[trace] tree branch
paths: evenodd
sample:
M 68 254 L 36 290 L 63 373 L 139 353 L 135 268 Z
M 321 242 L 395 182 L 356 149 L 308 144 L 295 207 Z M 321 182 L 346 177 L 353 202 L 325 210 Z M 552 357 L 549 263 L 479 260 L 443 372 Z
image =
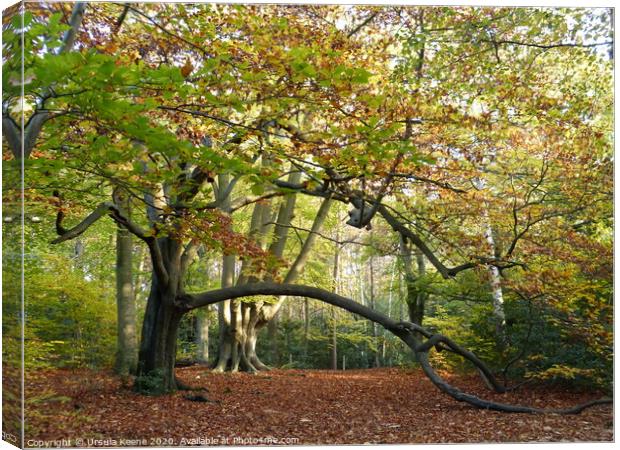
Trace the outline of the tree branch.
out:
M 484 367 L 493 378 L 491 373 L 481 361 L 470 352 L 463 349 L 444 336 L 434 335 L 429 331 L 415 324 L 404 322 L 397 322 L 381 313 L 335 293 L 311 286 L 265 282 L 239 285 L 215 290 L 199 294 L 182 294 L 175 299 L 177 306 L 187 311 L 223 301 L 260 295 L 290 296 L 300 298 L 312 298 L 339 307 L 377 323 L 393 333 L 406 343 L 414 352 L 425 373 L 438 388 L 458 401 L 465 402 L 478 408 L 507 412 L 536 413 L 576 414 L 591 406 L 612 403 L 612 400 L 607 398 L 596 400 L 567 409 L 545 409 L 488 401 L 462 391 L 448 383 L 438 375 L 429 363 L 428 356 L 429 345 L 420 341 L 414 334 L 419 333 L 431 339 L 426 341 L 439 345 L 443 344 L 480 367 Z
M 379 205 L 378 212 L 382 216 L 395 231 L 412 242 L 422 252 L 441 275 L 445 279 L 451 278 L 461 271 L 474 267 L 477 263 L 468 263 L 452 268 L 448 268 L 437 258 L 433 252 L 420 237 L 397 220 L 387 209 L 384 205 Z
M 60 49 L 60 53 L 66 52 L 71 50 L 74 44 L 76 38 L 78 30 L 81 24 L 82 20 L 87 4 L 86 2 L 78 2 L 75 3 L 69 23 L 70 29 L 67 30 L 64 36 L 62 45 Z
M 118 34 L 119 31 L 122 26 L 125 19 L 130 8 L 130 4 L 126 2 L 120 15 L 115 24 L 113 32 L 114 35 Z
M 56 231 L 60 236 L 50 243 L 57 244 L 73 239 L 82 234 L 93 224 L 106 214 L 118 223 L 122 225 L 129 231 L 145 242 L 149 246 L 154 269 L 160 281 L 165 285 L 167 285 L 169 278 L 158 243 L 154 236 L 149 235 L 138 226 L 122 215 L 117 206 L 111 202 L 102 202 L 96 209 L 77 225 L 70 229 L 66 229 L 61 225 L 64 218 L 64 212 L 62 209 L 62 201 L 59 194 L 55 191 L 54 195 L 58 198 L 58 210 L 56 222 Z
M 375 11 L 361 23 L 352 30 L 347 34 L 347 37 L 351 37 L 361 30 L 362 28 L 368 24 L 377 16 L 379 12 Z
M 56 244 L 73 239 L 84 233 L 89 227 L 102 217 L 106 215 L 110 215 L 112 209 L 117 208 L 112 202 L 102 202 L 96 209 L 77 225 L 70 229 L 64 229 L 61 224 L 61 221 L 64 216 L 64 213 L 59 212 L 57 216 L 56 227 L 57 231 L 62 233 L 59 237 L 50 242 Z
M 14 156 L 17 160 L 21 159 L 22 148 L 21 145 L 21 130 L 17 124 L 7 113 L 3 113 L 2 122 L 2 133 L 5 137 Z
M 230 211 L 231 213 L 251 204 L 263 201 L 272 198 L 287 195 L 287 193 L 283 192 L 277 191 L 254 197 L 248 197 L 240 201 L 236 204 L 231 207 Z
M 38 110 L 33 113 L 24 127 L 24 141 L 22 142 L 21 130 L 19 125 L 9 116 L 8 112 L 3 112 L 3 118 L 2 122 L 3 130 L 15 159 L 19 160 L 28 158 L 36 143 L 43 125 L 46 121 L 52 117 L 50 111 Z M 87 3 L 83 2 L 76 2 L 69 23 L 70 28 L 65 33 L 59 53 L 69 52 L 74 44 L 86 7 Z M 54 95 L 51 87 L 47 87 L 42 95 L 43 99 Z
M 565 48 L 589 48 L 606 45 L 613 45 L 613 41 L 608 41 L 588 44 L 568 43 L 543 44 L 523 42 L 519 41 L 509 40 L 496 40 L 484 39 L 480 42 L 491 43 L 497 45 L 514 45 L 530 47 L 542 49 Z

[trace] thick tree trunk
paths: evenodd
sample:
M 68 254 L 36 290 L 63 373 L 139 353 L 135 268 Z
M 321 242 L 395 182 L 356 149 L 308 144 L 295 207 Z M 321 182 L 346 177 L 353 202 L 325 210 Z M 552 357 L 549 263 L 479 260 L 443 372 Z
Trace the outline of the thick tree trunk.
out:
M 137 376 L 135 384 L 136 390 L 144 393 L 158 394 L 175 390 L 177 386 L 174 374 L 174 367 L 176 358 L 177 340 L 179 325 L 183 316 L 187 310 L 178 306 L 176 302 L 178 294 L 182 293 L 182 287 L 180 281 L 184 277 L 183 250 L 182 243 L 169 237 L 157 239 L 153 247 L 158 252 L 156 256 L 151 252 L 153 263 L 157 270 L 153 271 L 149 296 L 147 302 L 143 324 L 139 354 Z M 161 281 L 160 274 L 166 277 L 165 282 Z M 157 258 L 158 265 L 154 264 Z
M 154 274 L 150 293 L 147 303 L 143 326 L 136 383 L 136 390 L 149 394 L 158 394 L 173 391 L 177 387 L 174 374 L 174 367 L 176 355 L 178 328 L 184 312 L 174 305 L 174 297 L 168 292 L 161 289 L 156 277 Z
M 132 263 L 133 242 L 131 233 L 125 228 L 119 225 L 116 234 L 116 282 L 117 304 L 117 349 L 115 365 L 116 372 L 121 375 L 133 374 L 136 370 L 137 364 L 136 308 L 133 282 Z M 125 197 L 123 203 L 116 206 L 123 208 L 123 213 L 129 216 L 129 203 Z

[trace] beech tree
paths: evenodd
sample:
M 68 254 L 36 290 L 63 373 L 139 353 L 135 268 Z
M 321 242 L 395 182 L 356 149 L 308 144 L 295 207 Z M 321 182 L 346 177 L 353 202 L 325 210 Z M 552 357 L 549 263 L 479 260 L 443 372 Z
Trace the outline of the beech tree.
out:
M 5 109 L 34 110 L 26 127 L 36 124 L 41 113 L 50 115 L 25 165 L 27 190 L 44 194 L 57 212 L 55 245 L 80 236 L 97 220 L 109 217 L 149 248 L 152 275 L 139 349 L 136 389 L 157 386 L 158 393 L 177 389 L 174 373 L 178 329 L 182 316 L 195 309 L 219 302 L 221 342 L 218 369 L 264 369 L 255 349 L 257 331 L 273 319 L 285 296 L 314 298 L 365 317 L 398 336 L 412 350 L 427 376 L 442 391 L 474 406 L 512 412 L 540 412 L 535 408 L 486 401 L 450 386 L 431 367 L 427 354 L 433 349 L 453 352 L 472 362 L 495 391 L 507 390 L 480 359 L 441 333 L 431 333 L 422 326 L 423 303 L 416 299 L 418 323 L 397 322 L 352 300 L 315 287 L 294 284 L 333 202 L 350 207 L 348 225 L 364 230 L 382 223 L 399 238 L 404 254 L 418 253 L 418 271 L 431 270 L 448 280 L 462 272 L 482 269 L 492 276 L 490 286 L 497 290 L 505 277 L 519 285 L 519 275 L 537 254 L 555 250 L 533 238 L 542 225 L 561 237 L 592 217 L 606 218 L 610 184 L 611 70 L 606 51 L 610 45 L 608 13 L 592 9 L 372 7 L 127 4 L 89 5 L 73 51 L 53 51 L 53 35 L 65 29 L 58 13 L 43 21 L 30 19 L 11 28 L 15 42 L 23 33 L 29 52 L 23 96 L 7 81 Z M 199 247 L 222 254 L 222 289 L 201 293 L 186 292 L 186 272 Z M 317 198 L 321 207 L 300 251 L 289 264 L 281 262 L 297 195 Z M 241 231 L 234 215 L 253 205 L 249 229 Z M 131 201 L 133 214 L 115 193 L 119 187 Z M 237 255 L 242 261 L 239 277 L 234 274 Z
M 119 224 L 116 238 L 117 244 L 117 261 L 116 268 L 118 327 L 117 338 L 117 351 L 115 367 L 118 373 L 125 374 L 135 371 L 137 354 L 135 296 L 133 291 L 132 270 L 132 241 L 131 234 Z M 24 124 L 23 107 L 20 119 L 16 121 L 9 109 L 13 100 L 10 93 L 3 101 L 3 132 L 15 160 L 27 159 L 36 145 L 44 124 L 56 115 L 43 106 L 48 97 L 54 96 L 53 83 L 48 86 L 41 86 L 35 109 Z M 57 48 L 52 47 L 52 51 L 63 53 L 71 51 L 81 26 L 86 6 L 85 2 L 75 2 L 67 27 Z M 10 55 L 9 64 L 15 64 L 21 55 L 18 51 L 19 44 L 11 39 L 8 45 L 3 49 L 5 54 Z M 117 201 L 125 214 L 129 214 L 130 204 L 127 198 L 122 198 L 122 190 L 117 190 Z M 62 28 L 55 19 L 48 30 L 52 35 Z M 22 82 L 14 77 L 9 83 L 18 87 Z M 42 51 L 36 44 L 29 47 L 33 52 Z M 23 19 L 33 21 L 33 16 L 25 15 Z M 23 123 L 23 135 L 20 129 Z M 16 15 L 13 20 L 21 18 Z M 12 26 L 18 27 L 17 23 Z

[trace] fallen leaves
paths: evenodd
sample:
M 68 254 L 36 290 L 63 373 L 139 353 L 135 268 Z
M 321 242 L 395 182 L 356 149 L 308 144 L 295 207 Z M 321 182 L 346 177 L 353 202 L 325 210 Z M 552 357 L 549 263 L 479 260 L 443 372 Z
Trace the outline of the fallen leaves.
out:
M 110 373 L 85 370 L 50 370 L 26 373 L 27 398 L 36 398 L 36 402 L 26 402 L 27 439 L 112 439 L 119 442 L 123 439 L 146 439 L 149 446 L 154 446 L 157 439 L 166 439 L 166 445 L 204 445 L 205 441 L 217 445 L 274 444 L 449 443 L 480 442 L 613 441 L 613 418 L 611 406 L 596 406 L 574 416 L 509 414 L 475 409 L 441 394 L 418 370 L 378 369 L 339 372 L 312 370 L 275 370 L 266 374 L 213 374 L 203 367 L 186 367 L 176 371 L 181 380 L 199 389 L 190 393 L 182 392 L 156 397 L 140 396 L 121 384 L 121 380 Z M 551 407 L 566 407 L 599 397 L 598 393 L 573 391 L 532 385 L 506 395 L 490 393 L 476 377 L 451 375 L 451 382 L 470 392 L 504 402 Z M 45 391 L 45 396 L 35 395 Z

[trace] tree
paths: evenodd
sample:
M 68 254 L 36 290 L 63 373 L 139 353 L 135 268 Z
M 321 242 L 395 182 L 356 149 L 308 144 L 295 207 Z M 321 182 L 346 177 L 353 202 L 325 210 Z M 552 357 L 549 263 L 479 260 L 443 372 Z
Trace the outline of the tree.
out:
M 137 354 L 135 302 L 131 267 L 132 245 L 131 234 L 119 224 L 117 235 L 117 309 L 118 325 L 117 354 L 115 366 L 118 373 L 124 374 L 135 371 Z M 54 91 L 55 80 L 50 80 L 50 84 L 40 86 L 37 93 L 34 108 L 26 122 L 25 113 L 25 98 L 19 99 L 21 103 L 19 125 L 11 115 L 10 107 L 15 101 L 15 89 L 9 89 L 7 94 L 3 99 L 3 130 L 15 160 L 29 159 L 46 122 L 55 118 L 56 114 L 46 108 L 45 102 L 56 95 Z M 73 7 L 69 21 L 61 40 L 57 45 L 50 45 L 49 41 L 28 40 L 27 50 L 34 52 L 43 51 L 42 45 L 50 47 L 52 52 L 63 54 L 71 51 L 78 35 L 87 4 L 83 2 L 76 2 Z M 13 77 L 15 77 L 15 64 L 22 55 L 16 51 L 20 44 L 10 39 L 8 44 L 4 48 L 4 53 L 13 56 L 9 59 L 8 70 L 14 70 Z M 22 26 L 32 34 L 41 24 L 31 25 L 36 18 L 28 10 L 23 16 L 23 24 L 12 23 L 12 26 L 18 28 Z M 57 12 L 51 16 L 47 31 L 51 36 L 64 28 L 59 21 L 60 16 Z M 118 206 L 128 215 L 130 207 L 130 201 L 117 189 Z M 9 81 L 10 86 L 21 87 L 21 80 L 13 78 Z M 16 15 L 13 20 L 21 18 Z M 23 127 L 23 138 L 20 132 Z M 43 14 L 49 14 L 48 10 Z
M 600 191 L 579 195 L 563 176 L 568 168 L 587 175 L 589 185 L 609 186 L 607 176 L 589 171 L 591 161 L 608 159 L 609 64 L 592 50 L 607 41 L 583 41 L 582 33 L 606 37 L 607 18 L 590 11 L 484 8 L 352 8 L 345 17 L 341 8 L 248 7 L 219 5 L 128 5 L 135 42 L 120 50 L 102 37 L 100 53 L 87 48 L 62 54 L 34 54 L 28 68 L 34 75 L 29 90 L 60 80 L 46 106 L 62 112 L 38 150 L 42 153 L 26 169 L 53 179 L 53 184 L 67 191 L 75 174 L 87 174 L 90 190 L 79 201 L 95 206 L 89 215 L 71 228 L 62 226 L 65 215 L 79 200 L 65 193 L 57 218 L 58 243 L 80 236 L 98 219 L 109 216 L 148 246 L 153 272 L 140 343 L 137 389 L 155 385 L 160 392 L 175 389 L 174 366 L 180 318 L 193 309 L 222 301 L 221 321 L 229 320 L 229 345 L 222 345 L 220 365 L 235 367 L 245 357 L 247 367 L 260 365 L 253 352 L 254 332 L 280 303 L 242 302 L 242 297 L 295 295 L 314 298 L 354 312 L 386 327 L 410 346 L 431 381 L 450 395 L 480 407 L 533 412 L 537 409 L 489 403 L 457 390 L 438 377 L 427 360 L 431 348 L 450 350 L 474 363 L 496 390 L 504 389 L 481 360 L 445 336 L 410 323 L 398 323 L 348 299 L 314 287 L 289 284 L 306 257 L 303 248 L 281 283 L 272 257 L 285 234 L 274 226 L 273 252 L 266 248 L 270 199 L 288 195 L 278 224 L 288 224 L 288 201 L 298 194 L 318 198 L 322 201 L 315 225 L 331 201 L 350 205 L 349 225 L 363 230 L 382 221 L 419 252 L 440 276 L 448 280 L 467 270 L 492 267 L 505 274 L 528 263 L 527 239 L 544 223 L 562 233 L 570 223 L 594 213 L 597 203 L 609 200 Z M 186 273 L 197 247 L 224 254 L 221 289 L 201 294 L 186 293 Z M 235 229 L 233 187 L 253 193 L 239 204 L 256 204 L 247 235 Z M 131 218 L 117 203 L 99 200 L 119 185 L 138 203 Z M 484 208 L 492 224 L 503 224 L 495 241 L 497 255 L 490 256 L 479 219 Z M 588 71 L 598 74 L 595 90 L 608 95 L 593 97 L 581 81 Z M 544 172 L 544 191 L 530 167 L 552 160 L 553 170 Z M 234 254 L 244 254 L 240 280 L 233 284 Z M 488 176 L 488 189 L 472 189 L 472 181 Z M 529 186 L 525 199 L 506 179 Z M 419 214 L 418 201 L 429 204 L 428 213 Z M 494 155 L 493 164 L 480 164 L 486 155 Z M 319 231 L 313 228 L 306 239 L 307 244 Z M 154 40 L 139 40 L 145 33 Z M 550 82 L 562 87 L 549 90 Z M 559 207 L 568 198 L 569 207 Z

